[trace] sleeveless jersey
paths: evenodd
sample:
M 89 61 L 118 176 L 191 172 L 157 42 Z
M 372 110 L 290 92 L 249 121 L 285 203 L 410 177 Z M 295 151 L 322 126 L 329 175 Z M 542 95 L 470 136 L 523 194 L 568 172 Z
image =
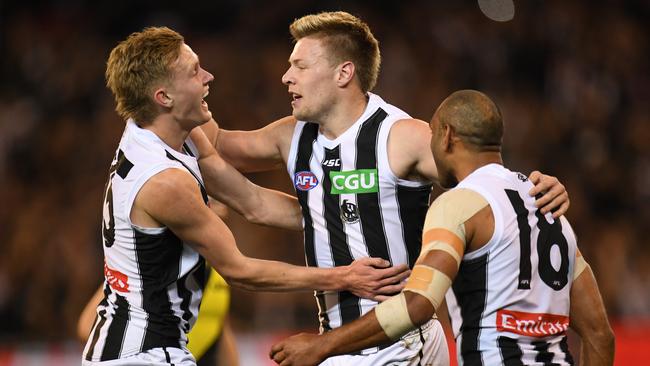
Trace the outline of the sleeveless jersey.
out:
M 165 169 L 179 169 L 190 172 L 197 180 L 206 203 L 207 199 L 197 161 L 190 150 L 194 146 L 189 138 L 184 146 L 187 154 L 177 152 L 166 144 L 152 132 L 138 127 L 134 121 L 129 119 L 109 171 L 109 179 L 106 185 L 102 228 L 105 260 L 104 269 L 105 280 L 104 297 L 97 309 L 97 317 L 84 352 L 87 361 L 103 361 L 127 357 L 156 347 L 170 347 L 185 348 L 187 341 L 186 335 L 195 321 L 205 283 L 205 265 L 202 257 L 167 228 L 141 228 L 131 223 L 130 214 L 136 195 L 147 180 Z
M 347 130 L 335 140 L 330 140 L 320 133 L 318 124 L 298 121 L 295 127 L 287 164 L 303 212 L 306 262 L 311 267 L 330 267 L 348 265 L 355 259 L 368 256 L 388 259 L 393 265 L 408 264 L 412 267 L 420 252 L 422 231 L 432 184 L 402 180 L 395 176 L 389 166 L 387 148 L 387 141 L 390 129 L 396 121 L 410 117 L 404 112 L 385 102 L 378 95 L 370 94 L 368 104 L 362 116 Z M 318 303 L 321 331 L 329 330 L 356 319 L 374 307 L 377 303 L 367 299 L 361 299 L 349 292 L 326 292 L 316 291 L 315 295 Z
M 485 246 L 464 256 L 456 278 L 446 297 L 458 352 L 459 365 L 509 365 L 536 364 L 571 365 L 573 361 L 568 349 L 566 331 L 569 324 L 570 292 L 577 249 L 576 239 L 571 227 L 566 219 L 553 220 L 550 214 L 543 216 L 534 205 L 535 198 L 527 194 L 533 186 L 523 174 L 513 172 L 498 164 L 490 164 L 475 171 L 458 184 L 457 188 L 466 188 L 481 194 L 488 202 L 494 215 L 495 230 L 492 238 Z

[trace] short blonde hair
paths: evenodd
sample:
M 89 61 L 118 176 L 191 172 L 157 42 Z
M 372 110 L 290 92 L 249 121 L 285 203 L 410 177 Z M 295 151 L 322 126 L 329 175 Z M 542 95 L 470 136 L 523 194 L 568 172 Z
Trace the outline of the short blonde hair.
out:
M 336 64 L 346 61 L 350 61 L 354 64 L 361 88 L 364 93 L 373 89 L 376 84 L 381 60 L 378 41 L 374 37 L 367 24 L 358 18 L 346 12 L 339 11 L 337 12 L 325 12 L 317 14 L 308 15 L 295 20 L 290 26 L 290 32 L 295 42 L 302 38 L 312 36 L 321 39 L 329 50 L 331 63 Z
M 172 64 L 178 59 L 184 39 L 180 34 L 166 27 L 149 27 L 140 32 L 134 32 L 116 46 L 110 53 L 105 74 L 107 87 L 111 90 L 115 98 L 117 113 L 124 119 L 132 118 L 141 123 L 151 122 L 157 115 L 156 106 L 150 95 L 155 87 L 170 80 Z

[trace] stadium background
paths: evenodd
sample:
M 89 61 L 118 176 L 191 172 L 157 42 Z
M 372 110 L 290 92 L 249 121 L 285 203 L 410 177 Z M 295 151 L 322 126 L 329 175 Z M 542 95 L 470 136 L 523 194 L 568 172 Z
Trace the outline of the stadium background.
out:
M 321 10 L 346 10 L 365 19 L 380 42 L 383 64 L 376 92 L 416 117 L 428 121 L 437 105 L 454 89 L 477 88 L 492 96 L 504 113 L 506 124 L 505 161 L 512 168 L 527 173 L 536 168 L 560 178 L 569 191 L 572 205 L 568 215 L 579 237 L 581 249 L 595 271 L 617 338 L 617 365 L 650 363 L 650 124 L 648 120 L 649 1 L 518 1 L 514 20 L 504 23 L 493 22 L 480 13 L 476 1 L 212 1 L 167 5 L 152 1 L 99 1 L 87 6 L 82 0 L 40 1 L 2 1 L 0 10 L 0 365 L 78 365 L 80 347 L 73 339 L 78 314 L 101 280 L 100 213 L 106 172 L 123 128 L 103 79 L 105 61 L 111 48 L 128 34 L 150 25 L 167 25 L 181 32 L 201 58 L 201 65 L 216 76 L 207 100 L 219 124 L 228 129 L 254 129 L 290 113 L 289 96 L 280 81 L 292 47 L 287 30 L 292 19 Z M 298 330 L 315 330 L 315 304 L 310 293 L 292 294 L 253 293 L 234 290 L 231 317 L 245 365 L 261 362 L 274 339 Z M 244 254 L 303 264 L 301 235 L 249 225 L 233 213 L 228 221 Z M 292 188 L 284 171 L 250 175 L 253 182 L 291 192 Z

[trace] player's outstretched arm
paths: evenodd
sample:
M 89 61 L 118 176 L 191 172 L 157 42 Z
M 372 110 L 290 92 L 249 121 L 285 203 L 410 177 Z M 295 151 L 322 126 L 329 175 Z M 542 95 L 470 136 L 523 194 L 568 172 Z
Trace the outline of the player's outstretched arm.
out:
M 613 332 L 609 324 L 603 302 L 595 279 L 591 267 L 587 266 L 574 281 L 570 293 L 570 327 L 576 331 L 581 338 L 581 353 L 580 361 L 581 365 L 607 366 L 614 363 L 615 340 Z
M 199 164 L 206 188 L 209 195 L 224 203 L 245 217 L 249 222 L 294 230 L 302 230 L 302 212 L 296 198 L 282 192 L 261 187 L 251 182 L 221 157 L 216 151 L 202 130 L 197 128 L 192 131 L 190 135 L 199 152 Z
M 349 270 L 350 265 L 326 269 L 322 268 L 310 268 L 274 261 L 261 260 L 244 256 L 237 247 L 234 237 L 223 221 L 208 208 L 203 201 L 197 182 L 188 172 L 178 169 L 167 169 L 155 175 L 145 183 L 136 197 L 131 216 L 135 224 L 134 216 L 149 224 L 143 226 L 166 226 L 180 238 L 198 251 L 230 284 L 250 290 L 283 291 L 315 290 L 336 291 L 353 287 L 352 280 Z M 366 266 L 369 271 L 385 271 L 370 266 Z
M 296 120 L 289 116 L 276 121 L 260 129 L 248 131 L 220 129 L 214 120 L 202 125 L 203 131 L 222 157 L 238 170 L 244 172 L 253 172 L 273 170 L 283 167 L 285 157 L 288 152 Z
M 416 263 L 403 292 L 383 302 L 359 319 L 321 335 L 301 333 L 279 342 L 272 346 L 269 357 L 282 366 L 295 365 L 316 365 L 328 357 L 340 354 L 344 354 L 396 340 L 403 335 L 430 320 L 436 309 L 442 302 L 445 295 L 457 273 L 466 245 L 465 233 L 474 241 L 484 245 L 491 236 L 493 221 L 491 211 L 484 200 L 476 193 L 461 192 L 457 190 L 446 193 L 434 202 L 428 213 L 423 238 L 422 252 Z M 482 233 L 476 234 L 478 226 L 484 229 Z M 464 207 L 463 202 L 469 203 Z

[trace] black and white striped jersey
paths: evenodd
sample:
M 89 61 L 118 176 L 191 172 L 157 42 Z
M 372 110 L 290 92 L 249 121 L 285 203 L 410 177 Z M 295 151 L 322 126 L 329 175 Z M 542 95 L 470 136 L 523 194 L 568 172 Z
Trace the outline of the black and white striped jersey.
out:
M 499 164 L 490 164 L 475 171 L 458 184 L 457 188 L 470 189 L 482 195 L 490 205 L 495 219 L 495 230 L 492 238 L 485 246 L 464 256 L 456 278 L 446 298 L 457 346 L 458 363 L 464 365 L 572 365 L 573 360 L 568 350 L 566 331 L 569 324 L 570 293 L 577 249 L 576 238 L 566 218 L 554 221 L 549 213 L 545 217 L 534 205 L 535 197 L 529 196 L 528 192 L 533 186 L 525 175 L 511 171 Z
M 187 154 L 180 153 L 169 147 L 151 131 L 139 128 L 135 122 L 129 119 L 110 168 L 108 181 L 106 185 L 102 227 L 105 262 L 104 267 L 105 282 L 103 299 L 97 309 L 97 317 L 84 351 L 84 358 L 89 361 L 103 361 L 127 357 L 149 349 L 160 347 L 185 347 L 187 340 L 186 334 L 195 322 L 205 281 L 205 265 L 202 257 L 166 228 L 139 228 L 130 221 L 130 214 L 136 195 L 147 180 L 165 169 L 179 169 L 190 172 L 196 179 L 207 204 L 207 199 L 197 161 L 190 150 L 194 148 L 189 137 L 185 146 Z
M 363 114 L 352 126 L 336 139 L 330 140 L 320 133 L 317 124 L 298 121 L 295 127 L 287 164 L 303 212 L 306 261 L 308 266 L 327 267 L 348 265 L 355 259 L 368 256 L 386 258 L 394 265 L 407 263 L 412 267 L 420 252 L 422 231 L 432 184 L 403 180 L 396 177 L 389 166 L 387 148 L 387 142 L 390 129 L 396 121 L 410 117 L 404 112 L 385 102 L 378 95 L 370 94 L 368 104 Z M 357 319 L 378 304 L 373 301 L 359 298 L 348 292 L 324 292 L 316 291 L 321 331 L 328 330 Z

